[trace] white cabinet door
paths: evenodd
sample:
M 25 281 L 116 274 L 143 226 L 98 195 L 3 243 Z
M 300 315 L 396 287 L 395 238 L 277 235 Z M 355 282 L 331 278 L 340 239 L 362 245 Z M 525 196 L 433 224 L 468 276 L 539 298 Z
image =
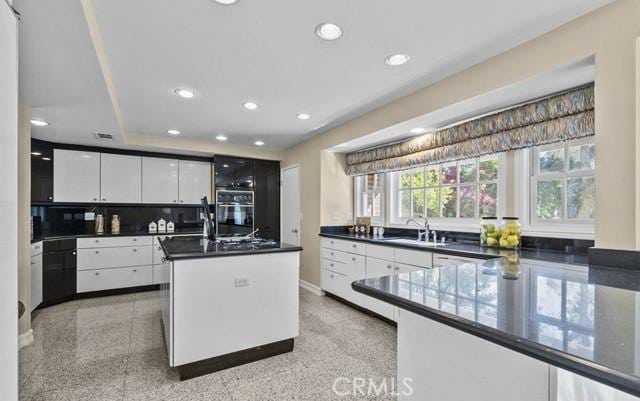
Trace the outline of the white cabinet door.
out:
M 181 204 L 200 204 L 202 197 L 207 196 L 211 202 L 211 164 L 205 162 L 185 161 L 181 160 L 179 163 L 179 200 Z
M 54 149 L 54 202 L 98 202 L 100 198 L 100 153 Z
M 381 276 L 388 276 L 394 274 L 394 263 L 392 262 L 374 258 L 366 257 L 366 278 L 377 278 L 382 281 Z M 368 296 L 367 295 L 365 303 L 366 308 L 383 316 L 394 321 L 395 315 L 395 307 L 390 304 Z
M 101 156 L 100 182 L 101 188 L 101 201 L 111 203 L 141 203 L 142 199 L 142 158 L 137 156 L 133 156 L 110 154 L 103 153 Z
M 142 160 L 142 203 L 170 203 L 178 204 L 179 160 L 143 157 Z
M 39 254 L 31 258 L 31 311 L 41 304 L 43 299 L 43 257 L 42 253 Z

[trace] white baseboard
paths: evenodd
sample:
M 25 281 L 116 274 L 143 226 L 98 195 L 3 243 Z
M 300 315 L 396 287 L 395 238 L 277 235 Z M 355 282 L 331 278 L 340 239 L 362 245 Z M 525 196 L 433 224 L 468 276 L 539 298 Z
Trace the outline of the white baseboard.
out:
M 299 286 L 315 294 L 315 295 L 322 296 L 324 295 L 324 291 L 319 287 L 313 284 L 308 282 L 301 279 L 299 281 Z
M 33 343 L 34 341 L 33 329 L 28 329 L 30 330 L 25 333 L 21 334 L 18 337 L 18 345 L 19 349 L 21 349 Z

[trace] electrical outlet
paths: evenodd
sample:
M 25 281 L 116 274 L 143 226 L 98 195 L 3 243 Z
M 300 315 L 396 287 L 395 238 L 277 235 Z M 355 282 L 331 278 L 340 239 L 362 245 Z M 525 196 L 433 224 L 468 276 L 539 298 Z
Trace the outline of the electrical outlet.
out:
M 235 287 L 243 287 L 248 286 L 250 285 L 250 281 L 248 277 L 243 277 L 241 278 L 236 278 L 235 281 Z

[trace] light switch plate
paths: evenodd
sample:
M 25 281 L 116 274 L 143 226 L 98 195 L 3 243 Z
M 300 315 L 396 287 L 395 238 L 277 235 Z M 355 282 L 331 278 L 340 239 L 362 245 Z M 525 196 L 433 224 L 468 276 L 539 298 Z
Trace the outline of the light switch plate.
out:
M 93 212 L 85 212 L 84 216 L 84 220 L 87 221 L 94 221 L 95 219 L 95 213 Z

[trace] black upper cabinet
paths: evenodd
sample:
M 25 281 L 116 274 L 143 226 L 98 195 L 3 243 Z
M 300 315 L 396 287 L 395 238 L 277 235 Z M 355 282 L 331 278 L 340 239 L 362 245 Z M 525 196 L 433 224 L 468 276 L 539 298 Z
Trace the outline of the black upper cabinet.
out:
M 253 188 L 254 182 L 254 161 L 252 160 L 226 157 L 215 157 L 215 164 L 216 188 L 237 189 L 245 189 L 249 190 Z
M 31 202 L 53 202 L 53 145 L 48 142 L 32 139 L 31 144 Z
M 254 220 L 255 224 L 255 228 L 260 230 L 258 235 L 262 237 L 280 241 L 280 163 L 272 161 L 255 160 L 255 167 L 254 210 L 255 215 Z

